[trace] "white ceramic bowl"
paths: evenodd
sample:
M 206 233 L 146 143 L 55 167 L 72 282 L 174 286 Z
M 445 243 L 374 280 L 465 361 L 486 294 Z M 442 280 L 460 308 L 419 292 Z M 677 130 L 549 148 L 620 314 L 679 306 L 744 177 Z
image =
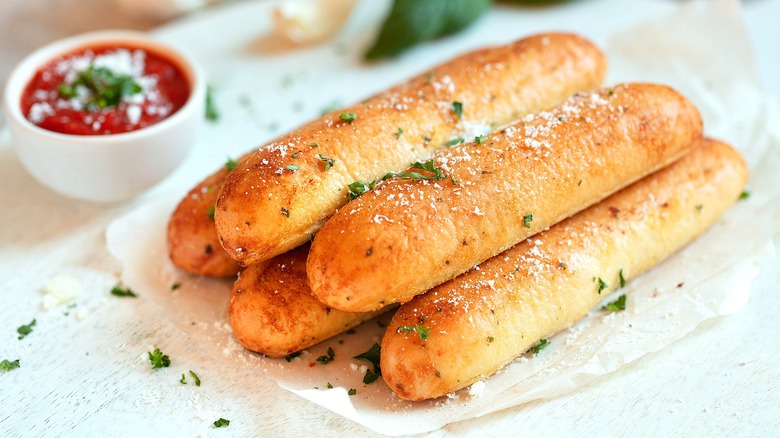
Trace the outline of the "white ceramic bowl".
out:
M 204 119 L 206 86 L 202 71 L 192 60 L 182 53 L 139 32 L 123 31 L 103 31 L 84 34 L 56 41 L 35 51 L 24 59 L 13 71 L 6 84 L 3 100 L 3 108 L 15 148 L 22 163 L 36 180 L 52 190 L 74 198 L 97 202 L 110 202 L 128 199 L 152 187 L 174 171 L 186 158 L 196 139 L 197 132 Z M 128 133 L 88 136 L 63 134 L 43 129 L 30 122 L 22 113 L 20 100 L 25 87 L 38 70 L 52 59 L 79 49 L 114 42 L 143 49 L 161 55 L 178 66 L 190 84 L 190 94 L 184 106 L 170 116 L 152 125 Z

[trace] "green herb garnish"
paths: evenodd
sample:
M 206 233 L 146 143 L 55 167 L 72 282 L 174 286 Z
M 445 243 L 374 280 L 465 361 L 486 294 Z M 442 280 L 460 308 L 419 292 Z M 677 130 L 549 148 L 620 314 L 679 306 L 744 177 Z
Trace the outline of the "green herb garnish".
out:
M 397 139 L 400 139 L 404 131 L 403 132 L 403 128 L 399 127 L 398 128 L 395 134 L 395 135 Z
M 751 196 L 751 192 L 747 190 L 743 190 L 740 194 L 738 199 L 741 200 L 747 199 Z
M 357 394 L 356 389 L 352 388 L 348 390 L 348 394 L 349 396 L 353 396 Z
M 598 281 L 598 294 L 601 294 L 603 290 L 607 289 L 608 287 L 607 283 L 605 283 L 599 276 Z
M 181 286 L 182 286 L 180 282 L 176 282 L 171 285 L 171 291 L 175 291 L 181 288 Z
M 523 224 L 525 228 L 531 228 L 531 223 L 533 220 L 533 214 L 527 214 L 523 216 Z
M 407 49 L 418 44 L 438 37 L 455 33 L 466 27 L 487 11 L 493 2 L 489 0 L 395 0 L 391 10 L 384 23 L 374 43 L 365 55 L 366 59 L 372 60 L 395 56 Z
M 86 103 L 87 110 L 94 111 L 117 106 L 122 99 L 141 92 L 143 88 L 129 75 L 115 74 L 111 69 L 104 67 L 97 67 L 92 63 L 87 69 L 79 72 L 74 82 L 67 84 L 63 84 L 57 89 L 61 97 L 68 98 L 77 97 L 76 88 L 85 87 L 90 93 L 90 98 Z
M 329 347 L 327 351 L 326 355 L 322 355 L 317 358 L 316 361 L 317 362 L 324 365 L 334 360 L 335 356 L 333 349 Z
M 352 358 L 365 361 L 372 365 L 372 369 L 368 369 L 363 379 L 364 384 L 369 384 L 377 380 L 380 375 L 381 377 L 380 360 L 380 346 L 378 343 L 374 343 L 374 345 L 367 351 Z
M 462 109 L 463 105 L 462 102 L 457 101 L 453 101 L 452 106 L 453 112 L 457 115 L 459 119 L 462 119 Z
M 18 340 L 22 340 L 23 339 L 33 331 L 33 328 L 37 323 L 36 319 L 33 319 L 29 324 L 18 326 L 17 331 L 18 335 L 19 333 Z
M 626 282 L 626 281 L 623 274 L 623 269 L 620 269 L 619 274 L 619 280 L 620 288 L 622 288 L 625 286 Z
M 290 362 L 295 358 L 300 356 L 301 354 L 301 352 L 295 352 L 285 356 L 285 360 L 288 362 Z
M 193 378 L 196 386 L 201 386 L 201 381 L 197 375 L 196 373 L 195 373 L 191 370 L 189 370 L 189 373 Z
M 333 389 L 334 386 L 329 382 L 328 382 L 326 386 L 328 390 L 329 389 Z
M 355 181 L 347 186 L 349 191 L 349 195 L 351 200 L 355 199 L 364 193 L 369 190 L 369 186 L 364 183 L 365 182 L 359 181 Z
M 335 159 L 326 157 L 320 154 L 317 154 L 320 160 L 324 161 L 326 163 L 324 167 L 324 170 L 329 170 L 333 165 L 335 163 Z
M 153 369 L 157 369 L 165 367 L 169 367 L 171 362 L 169 356 L 162 353 L 159 348 L 155 348 L 154 352 L 148 352 L 148 359 Z
M 215 122 L 219 120 L 220 115 L 214 100 L 212 87 L 208 86 L 206 93 L 206 103 L 205 116 L 208 121 Z
M 134 299 L 138 295 L 131 290 L 131 289 L 124 286 L 118 283 L 111 289 L 110 293 L 115 296 L 120 297 L 133 297 Z
M 231 421 L 223 418 L 220 418 L 214 422 L 214 426 L 218 428 L 225 427 L 229 426 L 230 422 Z
M 342 112 L 339 117 L 342 121 L 346 122 L 351 123 L 355 120 L 356 120 L 357 116 L 356 112 L 351 112 L 353 113 L 347 112 Z
M 602 306 L 602 309 L 614 312 L 623 311 L 626 307 L 626 296 L 627 295 L 623 294 L 614 301 L 606 305 Z
M 4 359 L 0 364 L 0 370 L 7 372 L 17 368 L 20 368 L 20 360 L 18 359 L 11 361 Z
M 229 172 L 233 171 L 238 166 L 238 162 L 231 158 L 229 156 L 225 164 L 225 169 Z
M 478 144 L 481 144 L 486 141 L 486 136 L 484 135 L 480 135 L 476 137 L 475 137 L 474 141 Z
M 420 174 L 422 173 L 410 171 L 400 173 L 394 176 L 400 180 L 439 180 L 445 178 L 444 174 L 440 169 L 435 166 L 433 158 L 424 163 L 416 162 L 410 168 L 422 170 L 433 174 L 433 176 Z
M 452 139 L 445 143 L 446 144 L 444 145 L 449 147 L 457 145 L 462 143 L 466 140 L 462 137 L 459 137 Z
M 185 375 L 183 372 L 181 375 L 180 383 L 183 384 L 187 384 L 186 377 L 185 379 Z
M 536 355 L 548 345 L 549 345 L 549 341 L 548 340 L 543 338 L 534 346 L 530 348 L 527 352 L 528 353 L 532 353 Z
M 293 171 L 297 171 L 299 168 L 299 166 L 292 164 L 285 167 L 288 168 L 286 169 Z
M 215 211 L 215 205 L 212 205 L 207 208 L 207 215 L 209 218 L 213 220 L 214 219 Z
M 395 331 L 398 333 L 405 333 L 416 332 L 421 340 L 427 340 L 429 336 L 430 329 L 421 325 L 417 324 L 413 326 L 401 326 Z
M 293 158 L 297 158 L 299 156 L 299 152 L 295 152 L 291 154 L 292 159 Z

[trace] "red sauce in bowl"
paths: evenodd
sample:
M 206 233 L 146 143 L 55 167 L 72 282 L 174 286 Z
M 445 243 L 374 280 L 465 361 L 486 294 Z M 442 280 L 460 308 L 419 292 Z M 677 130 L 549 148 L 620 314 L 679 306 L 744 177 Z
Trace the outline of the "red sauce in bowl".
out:
M 109 45 L 82 49 L 56 58 L 39 69 L 23 91 L 20 104 L 23 115 L 34 124 L 46 130 L 73 135 L 102 135 L 123 133 L 137 130 L 158 122 L 172 115 L 184 105 L 190 93 L 190 84 L 179 67 L 174 63 L 160 55 L 147 50 L 119 45 Z

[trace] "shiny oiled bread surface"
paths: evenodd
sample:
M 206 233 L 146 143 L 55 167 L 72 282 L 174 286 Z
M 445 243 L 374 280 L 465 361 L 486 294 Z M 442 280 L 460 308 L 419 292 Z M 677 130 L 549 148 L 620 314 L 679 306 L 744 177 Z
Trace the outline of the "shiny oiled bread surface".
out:
M 281 357 L 318 343 L 382 313 L 388 309 L 365 313 L 348 313 L 330 309 L 313 298 L 306 280 L 305 264 L 309 246 L 305 245 L 290 252 L 283 254 L 265 262 L 252 265 L 243 270 L 234 285 L 229 304 L 230 323 L 235 337 L 245 348 L 272 357 Z
M 701 119 L 695 107 L 680 94 L 666 86 L 647 84 L 627 84 L 576 95 L 554 109 L 529 116 L 489 136 L 481 143 L 466 144 L 444 151 L 433 158 L 446 177 L 437 181 L 392 179 L 384 182 L 343 208 L 329 220 L 316 236 L 309 255 L 307 273 L 314 296 L 327 305 L 345 311 L 368 311 L 396 302 L 402 302 L 464 272 L 473 266 L 598 201 L 687 153 L 701 136 Z
M 538 342 L 564 329 L 582 317 L 620 283 L 620 270 L 627 280 L 639 275 L 685 245 L 712 225 L 737 198 L 747 179 L 747 169 L 740 155 L 728 146 L 714 141 L 705 141 L 688 156 L 576 215 L 529 239 L 458 277 L 437 287 L 401 306 L 390 323 L 381 345 L 381 371 L 388 385 L 403 399 L 418 400 L 439 397 L 467 386 L 493 373 Z M 414 328 L 417 324 L 428 330 L 428 339 L 422 340 Z M 602 279 L 609 287 L 600 292 L 598 279 Z
M 603 79 L 606 63 L 602 53 L 590 42 L 572 34 L 545 34 L 527 38 L 505 46 L 480 50 L 461 56 L 407 82 L 351 107 L 331 113 L 273 141 L 269 146 L 255 152 L 227 178 L 218 199 L 215 216 L 217 232 L 227 253 L 244 265 L 267 259 L 305 243 L 330 215 L 349 200 L 347 185 L 359 180 L 368 183 L 390 171 L 403 169 L 416 160 L 429 156 L 455 138 L 486 131 L 523 115 L 551 107 L 575 92 L 595 88 Z
M 169 219 L 167 231 L 167 243 L 170 259 L 177 267 L 193 274 L 217 277 L 228 277 L 236 275 L 240 269 L 240 265 L 225 252 L 221 245 L 214 226 L 213 212 L 219 192 L 228 173 L 228 169 L 223 165 L 221 168 L 191 189 L 179 203 Z

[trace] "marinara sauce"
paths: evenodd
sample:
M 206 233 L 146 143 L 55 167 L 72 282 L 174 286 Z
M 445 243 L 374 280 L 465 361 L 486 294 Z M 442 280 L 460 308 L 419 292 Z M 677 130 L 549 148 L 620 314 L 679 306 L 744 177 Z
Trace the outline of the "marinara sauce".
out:
M 147 50 L 119 45 L 109 45 L 82 49 L 56 58 L 40 68 L 27 85 L 22 95 L 20 104 L 22 112 L 29 121 L 46 130 L 73 135 L 102 135 L 123 133 L 137 130 L 158 122 L 172 115 L 184 105 L 190 93 L 190 85 L 180 68 L 166 58 Z

